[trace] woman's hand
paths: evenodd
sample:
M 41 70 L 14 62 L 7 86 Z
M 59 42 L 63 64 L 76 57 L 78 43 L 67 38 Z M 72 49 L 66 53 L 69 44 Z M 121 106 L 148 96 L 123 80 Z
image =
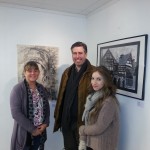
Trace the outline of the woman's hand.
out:
M 84 131 L 85 127 L 85 125 L 83 125 L 79 127 L 79 135 L 85 135 Z
M 36 128 L 32 133 L 33 136 L 37 136 L 42 134 L 46 128 L 48 126 L 46 124 L 42 124 Z
M 42 134 L 42 133 L 37 127 L 32 133 L 33 136 L 37 136 Z
M 86 145 L 85 141 L 81 140 L 80 139 L 78 150 L 86 150 Z
M 40 124 L 42 125 L 38 126 L 38 129 L 43 133 L 47 126 L 47 124 Z

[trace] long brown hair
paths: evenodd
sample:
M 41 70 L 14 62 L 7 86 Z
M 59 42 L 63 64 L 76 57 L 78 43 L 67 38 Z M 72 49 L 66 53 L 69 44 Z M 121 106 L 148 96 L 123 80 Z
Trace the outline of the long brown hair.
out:
M 97 101 L 97 103 L 95 105 L 94 109 L 91 114 L 90 117 L 91 118 L 93 118 L 92 120 L 90 119 L 92 124 L 93 123 L 97 120 L 97 119 L 99 112 L 101 109 L 103 105 L 103 103 L 106 99 L 106 98 L 110 96 L 114 97 L 111 99 L 117 102 L 115 95 L 116 93 L 116 87 L 113 82 L 112 79 L 111 75 L 109 71 L 106 67 L 102 66 L 98 66 L 100 67 L 97 67 L 94 69 L 92 75 L 95 72 L 97 72 L 103 77 L 104 81 L 104 85 L 100 91 L 101 92 L 103 93 L 103 97 Z M 89 93 L 93 93 L 94 91 L 92 87 L 92 85 L 90 85 L 89 92 Z

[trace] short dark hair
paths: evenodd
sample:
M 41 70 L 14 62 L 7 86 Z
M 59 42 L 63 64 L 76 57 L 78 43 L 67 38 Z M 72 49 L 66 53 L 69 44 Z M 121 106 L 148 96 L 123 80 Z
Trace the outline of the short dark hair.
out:
M 76 47 L 83 47 L 83 48 L 86 54 L 87 52 L 87 45 L 85 43 L 78 41 L 79 42 L 75 42 L 71 47 L 71 52 L 73 48 Z
M 24 71 L 26 71 L 32 68 L 36 69 L 34 70 L 39 70 L 39 68 L 36 62 L 34 61 L 30 61 L 26 63 L 24 67 Z

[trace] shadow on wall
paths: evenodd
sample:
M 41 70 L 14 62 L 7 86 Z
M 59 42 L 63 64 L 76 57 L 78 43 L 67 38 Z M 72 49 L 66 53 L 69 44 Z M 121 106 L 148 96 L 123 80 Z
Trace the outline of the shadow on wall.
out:
M 61 77 L 65 69 L 69 67 L 71 65 L 67 64 L 65 64 L 61 65 L 61 66 L 57 68 L 57 83 L 58 87 L 57 94 L 58 96 L 58 92 L 60 83 Z
M 62 132 L 61 134 L 60 130 L 54 133 L 53 134 L 54 120 L 54 113 L 56 102 L 55 100 L 51 101 L 50 102 L 50 125 L 47 130 L 47 140 L 45 144 L 45 150 L 59 150 L 63 149 L 63 141 Z M 66 68 L 70 66 L 69 64 L 63 64 L 65 65 L 61 65 L 60 68 L 59 66 L 57 71 L 58 75 L 58 86 L 60 83 L 60 82 L 62 74 Z M 57 87 L 59 88 L 59 86 Z
M 119 146 L 118 150 L 127 150 L 127 145 L 126 147 L 127 143 L 127 136 L 128 138 L 127 133 L 128 133 L 127 130 L 128 126 L 127 128 L 127 117 L 125 113 L 126 110 L 124 106 L 120 104 L 120 132 L 119 139 L 119 143 L 118 148 Z
M 60 66 L 60 68 L 59 66 L 57 71 L 58 75 L 58 83 L 60 84 L 61 77 L 65 69 L 69 67 L 71 65 L 67 64 L 64 64 Z
M 54 112 L 56 101 L 50 101 L 50 125 L 47 129 L 47 140 L 45 144 L 45 150 L 59 150 L 63 149 L 63 141 L 62 132 L 61 134 L 60 130 L 54 133 L 53 132 L 54 123 L 54 119 L 53 115 L 54 117 Z

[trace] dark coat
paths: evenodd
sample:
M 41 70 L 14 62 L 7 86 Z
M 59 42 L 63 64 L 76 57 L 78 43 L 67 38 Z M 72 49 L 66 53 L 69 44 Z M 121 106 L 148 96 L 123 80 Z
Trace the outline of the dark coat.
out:
M 78 122 L 78 127 L 83 124 L 82 120 L 82 116 L 84 109 L 84 105 L 86 101 L 86 98 L 88 94 L 88 88 L 90 84 L 91 76 L 92 72 L 94 68 L 95 67 L 91 65 L 89 61 L 88 60 L 88 65 L 86 70 L 81 78 L 79 82 L 78 91 L 78 110 L 77 115 L 78 119 L 77 122 L 78 120 L 77 124 Z M 61 126 L 61 119 L 62 111 L 64 106 L 63 105 L 63 97 L 65 92 L 66 86 L 69 76 L 69 74 L 68 76 L 70 70 L 72 66 L 72 64 L 70 67 L 65 70 L 62 76 L 60 85 L 59 90 L 58 97 L 54 113 L 55 122 L 54 126 L 54 130 L 53 130 L 54 132 L 58 130 Z
M 32 133 L 36 128 L 33 124 L 27 117 L 27 95 L 26 88 L 24 82 L 25 81 L 23 81 L 14 86 L 14 87 L 12 90 L 10 97 L 10 101 L 11 113 L 14 120 L 14 124 L 12 136 L 11 141 L 11 150 L 25 150 L 24 148 L 26 143 L 27 133 L 27 132 Z M 46 111 L 46 116 L 44 124 L 50 125 L 49 124 L 50 109 L 49 106 L 48 100 L 47 98 Z M 41 84 L 40 86 L 43 88 L 44 88 Z

